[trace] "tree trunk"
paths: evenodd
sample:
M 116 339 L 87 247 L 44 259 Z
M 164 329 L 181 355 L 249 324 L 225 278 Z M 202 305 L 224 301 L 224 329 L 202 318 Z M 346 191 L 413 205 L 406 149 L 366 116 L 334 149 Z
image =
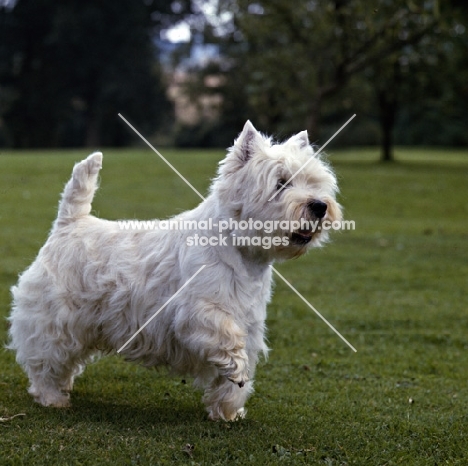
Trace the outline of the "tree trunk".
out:
M 101 124 L 99 111 L 91 111 L 88 116 L 86 124 L 86 128 L 85 143 L 86 147 L 98 148 L 101 142 L 100 132 L 101 128 Z
M 398 60 L 386 64 L 384 63 L 379 66 L 375 77 L 377 86 L 377 98 L 379 109 L 380 123 L 382 136 L 381 147 L 381 161 L 388 162 L 394 161 L 393 148 L 393 133 L 396 120 L 398 105 L 398 96 L 401 83 L 401 72 Z
M 316 96 L 310 104 L 309 110 L 309 114 L 306 120 L 306 128 L 308 132 L 309 139 L 312 141 L 319 139 L 320 127 L 320 121 L 321 99 L 319 96 Z
M 381 160 L 384 162 L 390 162 L 394 160 L 392 147 L 393 145 L 393 131 L 395 122 L 396 110 L 396 101 L 389 94 L 386 90 L 381 90 L 379 93 L 378 98 L 380 117 L 381 132 L 382 136 L 381 147 Z

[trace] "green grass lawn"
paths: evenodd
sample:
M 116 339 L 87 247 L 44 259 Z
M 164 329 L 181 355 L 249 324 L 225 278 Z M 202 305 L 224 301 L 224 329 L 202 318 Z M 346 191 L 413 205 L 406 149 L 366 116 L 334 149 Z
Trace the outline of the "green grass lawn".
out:
M 27 379 L 9 351 L 0 351 L 0 465 L 200 464 L 207 465 L 227 464 L 420 465 L 467 465 L 468 457 L 468 152 L 449 150 L 397 150 L 397 164 L 379 164 L 376 149 L 336 150 L 330 157 L 338 175 L 346 218 L 356 221 L 356 230 L 334 233 L 331 245 L 276 267 L 359 351 L 354 353 L 278 279 L 268 316 L 270 359 L 259 366 L 255 393 L 248 403 L 248 418 L 235 423 L 209 423 L 199 397 L 190 381 L 131 365 L 111 356 L 90 365 L 76 382 L 70 410 L 46 409 L 34 403 L 26 391 Z M 87 155 L 86 150 L 54 152 L 0 152 L 0 343 L 6 342 L 9 289 L 43 244 L 55 215 L 60 193 L 74 163 Z M 166 217 L 199 204 L 197 196 L 148 149 L 105 150 L 101 186 L 94 203 L 95 214 L 109 219 Z M 204 194 L 222 151 L 183 151 L 163 150 L 163 154 Z

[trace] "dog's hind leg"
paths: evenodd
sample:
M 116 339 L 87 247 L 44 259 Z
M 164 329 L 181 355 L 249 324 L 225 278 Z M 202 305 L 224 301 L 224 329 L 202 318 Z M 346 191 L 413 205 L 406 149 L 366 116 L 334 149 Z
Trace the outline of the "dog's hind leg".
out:
M 83 371 L 87 353 L 83 348 L 80 335 L 73 335 L 68 330 L 67 319 L 56 319 L 59 314 L 65 315 L 71 311 L 65 307 L 61 310 L 55 301 L 55 309 L 51 302 L 33 300 L 30 296 L 20 293 L 15 286 L 12 290 L 15 300 L 12 315 L 10 319 L 11 325 L 9 330 L 10 340 L 8 347 L 16 351 L 16 360 L 23 368 L 27 374 L 30 382 L 29 392 L 37 402 L 45 406 L 64 407 L 69 406 L 69 392 L 72 388 L 74 377 Z M 44 304 L 49 312 L 42 312 Z M 23 292 L 31 289 L 24 285 Z

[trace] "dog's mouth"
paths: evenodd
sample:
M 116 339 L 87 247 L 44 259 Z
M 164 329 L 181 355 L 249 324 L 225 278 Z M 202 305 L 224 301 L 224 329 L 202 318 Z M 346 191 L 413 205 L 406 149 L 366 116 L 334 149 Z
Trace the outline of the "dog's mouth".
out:
M 294 232 L 293 232 L 291 236 L 291 239 L 294 244 L 299 245 L 304 245 L 310 242 L 312 238 L 313 234 L 313 230 L 298 230 Z

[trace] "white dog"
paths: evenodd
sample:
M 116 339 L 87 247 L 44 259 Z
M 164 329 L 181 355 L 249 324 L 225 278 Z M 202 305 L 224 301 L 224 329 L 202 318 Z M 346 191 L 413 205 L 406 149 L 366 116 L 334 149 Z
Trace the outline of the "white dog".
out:
M 305 130 L 281 144 L 274 144 L 247 122 L 241 134 L 222 162 L 207 199 L 196 208 L 173 218 L 177 220 L 199 221 L 212 219 L 213 229 L 135 231 L 122 229 L 119 223 L 90 216 L 92 202 L 103 155 L 97 152 L 76 165 L 63 193 L 56 220 L 49 237 L 33 264 L 21 275 L 18 283 L 12 290 L 14 302 L 10 319 L 10 345 L 30 379 L 29 393 L 44 406 L 67 407 L 74 379 L 95 354 L 117 351 L 169 300 L 174 299 L 120 352 L 127 360 L 138 362 L 148 367 L 166 365 L 178 373 L 193 375 L 196 386 L 204 389 L 204 400 L 211 419 L 231 420 L 244 416 L 244 405 L 253 388 L 253 377 L 260 353 L 267 354 L 265 339 L 266 306 L 270 299 L 272 277 L 270 265 L 275 261 L 299 256 L 326 239 L 327 233 L 324 229 L 300 227 L 293 231 L 284 227 L 281 221 L 314 220 L 318 225 L 325 220 L 335 221 L 341 218 L 340 208 L 335 199 L 337 188 L 334 172 L 313 152 Z M 239 244 L 235 239 L 242 236 L 276 239 L 269 248 L 256 242 Z M 217 246 L 195 245 L 189 241 L 194 235 L 218 240 Z M 246 230 L 232 227 L 236 222 L 257 220 L 256 227 Z M 258 222 L 276 221 L 275 230 L 268 233 L 258 227 Z M 178 292 L 202 267 L 206 266 L 183 291 Z M 286 181 L 307 162 L 309 162 L 291 182 Z

